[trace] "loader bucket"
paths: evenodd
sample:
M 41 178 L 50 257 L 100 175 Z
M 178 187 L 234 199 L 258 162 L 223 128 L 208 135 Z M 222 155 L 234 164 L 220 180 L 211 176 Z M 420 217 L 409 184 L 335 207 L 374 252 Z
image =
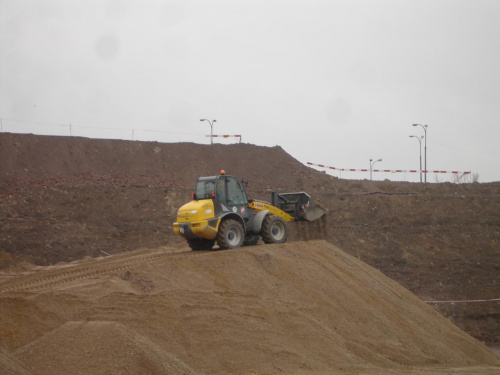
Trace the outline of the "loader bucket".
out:
M 318 204 L 311 201 L 309 201 L 309 205 L 306 210 L 304 218 L 308 221 L 313 221 L 317 220 L 323 216 L 325 214 L 325 210 Z
M 325 210 L 318 204 L 313 202 L 309 194 L 304 192 L 282 193 L 272 192 L 272 204 L 294 217 L 297 220 L 315 221 L 320 218 L 325 214 Z

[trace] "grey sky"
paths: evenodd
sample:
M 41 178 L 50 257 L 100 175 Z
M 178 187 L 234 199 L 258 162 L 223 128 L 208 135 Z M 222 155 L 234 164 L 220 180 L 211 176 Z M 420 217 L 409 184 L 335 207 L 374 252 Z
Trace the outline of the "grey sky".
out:
M 241 134 L 244 142 L 270 146 L 279 145 L 300 161 L 346 168 L 369 168 L 369 159 L 384 159 L 374 167 L 384 169 L 418 169 L 419 145 L 410 135 L 423 135 L 422 129 L 411 127 L 412 123 L 428 124 L 428 169 L 470 171 L 478 173 L 480 182 L 500 181 L 500 169 L 496 165 L 500 155 L 500 1 L 492 0 L 414 0 L 353 0 L 179 1 L 133 0 L 0 0 L 0 115 L 3 131 L 42 134 L 69 135 L 69 123 L 72 135 L 102 138 L 133 139 L 149 140 L 208 143 L 209 124 L 199 118 L 217 119 L 214 134 Z M 418 175 L 377 173 L 373 179 L 418 181 Z M 345 173 L 341 178 L 370 178 L 368 173 Z M 439 175 L 440 181 L 451 181 L 450 175 Z

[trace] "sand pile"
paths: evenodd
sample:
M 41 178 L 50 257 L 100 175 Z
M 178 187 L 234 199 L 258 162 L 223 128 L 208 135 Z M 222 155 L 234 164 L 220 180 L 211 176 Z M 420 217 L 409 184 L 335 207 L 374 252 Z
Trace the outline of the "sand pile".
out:
M 183 247 L 143 250 L 100 259 L 85 259 L 74 263 L 4 272 L 0 286 L 1 371 L 15 373 L 16 368 L 34 374 L 290 374 L 334 373 L 349 374 L 419 373 L 429 374 L 470 373 L 485 374 L 500 370 L 500 361 L 488 348 L 459 329 L 411 293 L 379 272 L 323 240 L 243 248 L 234 251 L 188 252 Z

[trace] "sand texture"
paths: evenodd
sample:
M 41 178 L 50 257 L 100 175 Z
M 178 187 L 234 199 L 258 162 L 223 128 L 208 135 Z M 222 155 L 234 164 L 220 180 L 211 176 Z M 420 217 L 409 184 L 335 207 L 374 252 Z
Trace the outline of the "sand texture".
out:
M 261 245 L 226 251 L 192 252 L 182 245 L 134 251 L 119 255 L 93 259 L 89 258 L 45 267 L 26 264 L 2 271 L 0 279 L 0 372 L 10 374 L 352 374 L 500 374 L 500 360 L 490 349 L 464 332 L 409 291 L 380 272 L 325 241 L 293 241 L 280 245 Z

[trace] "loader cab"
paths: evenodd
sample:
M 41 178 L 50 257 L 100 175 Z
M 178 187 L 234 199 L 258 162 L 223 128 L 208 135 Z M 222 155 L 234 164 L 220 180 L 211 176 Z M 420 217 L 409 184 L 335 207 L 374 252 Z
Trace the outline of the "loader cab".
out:
M 220 202 L 222 211 L 231 211 L 238 214 L 244 218 L 248 217 L 248 206 L 247 208 L 248 199 L 245 191 L 241 184 L 236 177 L 223 174 L 218 176 L 204 177 L 200 177 L 197 182 L 193 198 L 198 200 L 205 199 L 214 199 L 219 202 Z
M 222 175 L 217 177 L 216 184 L 216 197 L 224 204 L 230 207 L 236 206 L 247 205 L 248 201 L 246 194 L 243 188 L 240 183 L 235 177 L 231 176 Z

